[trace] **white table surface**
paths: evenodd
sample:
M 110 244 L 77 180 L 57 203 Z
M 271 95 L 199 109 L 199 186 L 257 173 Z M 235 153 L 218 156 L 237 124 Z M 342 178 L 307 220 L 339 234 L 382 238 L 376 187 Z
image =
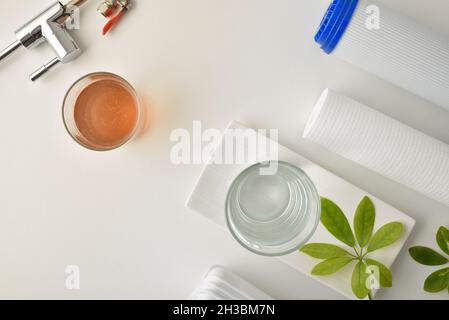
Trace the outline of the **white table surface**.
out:
M 223 129 L 233 119 L 256 128 L 279 128 L 281 143 L 400 209 L 417 220 L 417 226 L 408 244 L 434 245 L 434 233 L 440 225 L 449 226 L 449 208 L 435 202 L 301 139 L 301 132 L 316 99 L 325 87 L 333 88 L 448 143 L 449 139 L 449 112 L 334 58 L 324 55 L 313 42 L 313 35 L 329 2 L 324 0 L 140 0 L 118 28 L 105 39 L 99 33 L 105 21 L 94 11 L 98 1 L 91 0 L 83 11 L 81 29 L 73 35 L 85 50 L 84 55 L 69 65 L 59 66 L 37 83 L 31 83 L 26 76 L 53 57 L 50 49 L 43 47 L 28 52 L 22 50 L 0 64 L 0 136 L 2 140 L 0 159 L 0 298 L 87 299 L 99 298 L 180 299 L 187 298 L 211 265 L 221 264 L 238 273 L 275 298 L 284 299 L 342 299 L 340 295 L 274 259 L 260 257 L 245 251 L 230 236 L 202 217 L 185 208 L 184 204 L 202 169 L 199 165 L 174 166 L 170 161 L 170 133 L 177 128 L 191 129 L 193 120 L 201 120 L 205 128 Z M 115 152 L 97 153 L 81 149 L 66 133 L 61 120 L 61 104 L 65 91 L 78 77 L 94 71 L 112 71 L 131 81 L 150 107 L 152 120 L 148 129 L 138 140 Z M 434 295 L 423 293 L 423 279 L 435 269 L 415 264 L 404 250 L 394 266 L 394 288 L 378 293 L 381 299 L 448 299 L 447 292 Z M 383 0 L 392 6 L 449 35 L 448 2 L 444 0 Z M 10 0 L 0 15 L 0 43 L 5 46 L 13 41 L 13 31 L 49 4 L 50 0 Z M 65 268 L 68 264 L 81 267 L 81 291 L 68 291 L 65 286 Z

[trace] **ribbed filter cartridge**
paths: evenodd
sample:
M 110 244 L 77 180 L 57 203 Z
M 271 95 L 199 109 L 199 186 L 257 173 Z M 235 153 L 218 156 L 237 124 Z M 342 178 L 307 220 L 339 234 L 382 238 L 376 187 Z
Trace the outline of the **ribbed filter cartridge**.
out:
M 315 39 L 326 53 L 334 55 L 358 67 L 449 110 L 449 36 L 437 32 L 391 9 L 382 3 L 372 0 L 334 0 L 330 6 L 323 19 Z
M 449 206 L 449 145 L 442 142 L 383 114 L 345 96 L 326 89 L 317 103 L 314 109 L 304 132 L 304 138 L 319 144 L 343 157 L 355 162 L 444 204 Z

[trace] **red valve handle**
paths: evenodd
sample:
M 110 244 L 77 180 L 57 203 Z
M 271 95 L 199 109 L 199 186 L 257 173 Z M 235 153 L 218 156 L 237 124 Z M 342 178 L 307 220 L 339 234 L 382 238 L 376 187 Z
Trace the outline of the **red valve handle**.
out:
M 122 8 L 115 16 L 111 17 L 103 28 L 102 33 L 102 35 L 106 35 L 110 30 L 111 28 L 117 24 L 122 17 L 123 16 L 124 8 Z

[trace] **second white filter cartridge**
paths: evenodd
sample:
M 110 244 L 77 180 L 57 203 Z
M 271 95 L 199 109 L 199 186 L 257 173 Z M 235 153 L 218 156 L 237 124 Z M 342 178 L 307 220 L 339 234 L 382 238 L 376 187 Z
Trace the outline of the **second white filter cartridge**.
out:
M 364 70 L 374 74 L 396 85 L 428 100 L 449 110 L 449 36 L 436 32 L 412 19 L 393 10 L 381 3 L 373 0 L 333 0 L 324 17 L 315 39 L 326 53 L 334 55 Z
M 317 103 L 314 109 L 304 132 L 304 138 L 319 144 L 340 155 L 387 177 L 444 204 L 449 206 L 449 145 L 442 142 L 383 114 L 345 96 L 326 89 Z

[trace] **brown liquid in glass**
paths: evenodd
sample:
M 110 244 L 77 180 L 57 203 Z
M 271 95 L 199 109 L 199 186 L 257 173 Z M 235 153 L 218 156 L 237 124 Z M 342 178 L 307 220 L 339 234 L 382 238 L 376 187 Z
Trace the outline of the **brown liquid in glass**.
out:
M 95 82 L 86 87 L 79 95 L 76 101 L 74 111 L 74 118 L 78 129 L 84 138 L 93 144 L 106 147 L 117 146 L 125 142 L 135 128 L 137 120 L 137 107 L 135 99 L 131 92 L 125 87 L 117 81 L 107 79 Z

